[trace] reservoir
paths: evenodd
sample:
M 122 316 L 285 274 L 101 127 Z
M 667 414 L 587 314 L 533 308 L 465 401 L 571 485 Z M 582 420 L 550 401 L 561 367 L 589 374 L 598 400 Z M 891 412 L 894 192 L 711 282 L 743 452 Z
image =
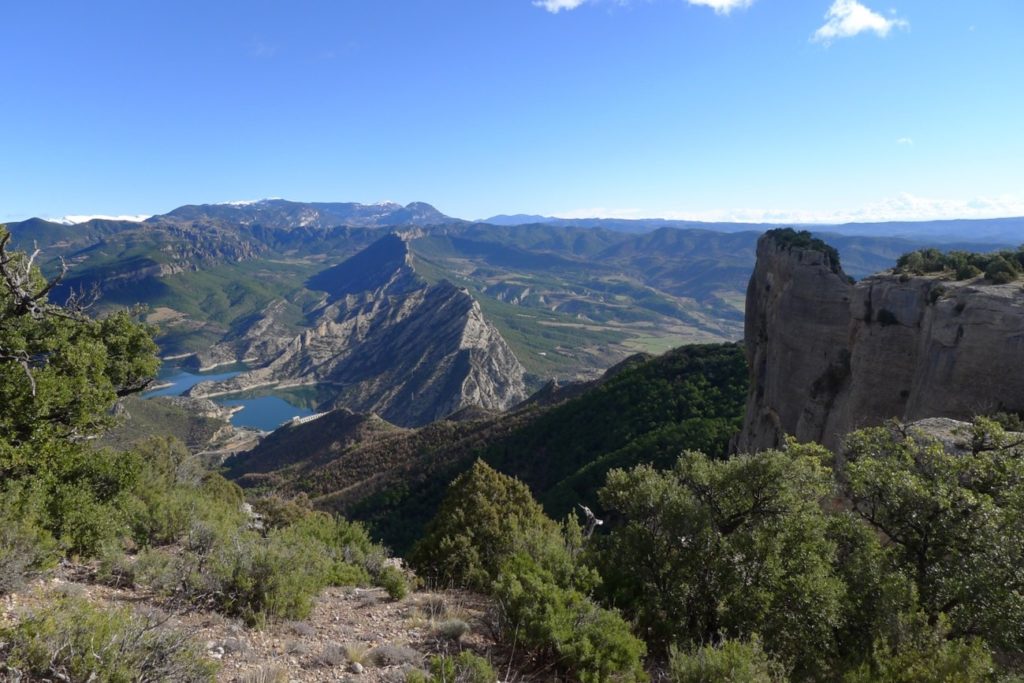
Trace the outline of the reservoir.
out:
M 301 393 L 265 389 L 215 397 L 210 400 L 222 406 L 243 408 L 232 415 L 231 423 L 239 427 L 250 427 L 266 431 L 272 431 L 285 422 L 295 417 L 304 417 L 313 414 L 313 405 L 305 400 Z M 158 388 L 144 393 L 143 398 L 180 395 L 199 382 L 226 380 L 249 369 L 243 363 L 220 367 L 208 372 L 195 372 L 170 363 L 164 363 L 158 374 L 156 384 Z

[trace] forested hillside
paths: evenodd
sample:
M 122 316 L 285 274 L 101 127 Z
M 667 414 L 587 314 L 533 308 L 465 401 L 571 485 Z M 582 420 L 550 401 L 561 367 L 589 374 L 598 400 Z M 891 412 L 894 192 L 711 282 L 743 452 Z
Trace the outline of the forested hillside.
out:
M 377 418 L 338 412 L 306 425 L 279 430 L 256 449 L 227 461 L 228 473 L 244 485 L 311 495 L 316 504 L 368 522 L 375 533 L 397 550 L 404 550 L 417 538 L 424 522 L 432 516 L 447 484 L 479 457 L 503 472 L 521 478 L 554 516 L 562 516 L 579 503 L 597 506 L 596 492 L 609 469 L 644 463 L 668 466 L 683 448 L 699 448 L 717 457 L 725 456 L 729 440 L 739 429 L 746 392 L 746 364 L 739 345 L 686 346 L 655 358 L 638 357 L 614 369 L 602 380 L 568 393 L 583 394 L 554 404 L 530 401 L 510 414 L 459 422 L 442 421 L 411 432 L 390 427 Z
M 118 399 L 143 389 L 159 367 L 150 330 L 124 312 L 94 319 L 76 302 L 56 306 L 46 298 L 58 281 L 44 279 L 29 255 L 7 249 L 8 234 L 0 228 L 0 425 L 0 596 L 22 591 L 22 601 L 37 608 L 27 611 L 8 600 L 0 617 L 0 673 L 7 679 L 87 681 L 169 680 L 186 682 L 211 680 L 218 666 L 200 644 L 173 624 L 170 617 L 154 611 L 100 608 L 76 594 L 25 586 L 72 563 L 83 563 L 80 570 L 96 585 L 145 587 L 151 599 L 167 611 L 210 610 L 259 626 L 269 620 L 306 617 L 320 591 L 327 586 L 380 583 L 403 595 L 406 583 L 393 567 L 385 567 L 383 550 L 372 544 L 362 527 L 299 507 L 285 519 L 266 514 L 258 525 L 239 488 L 208 469 L 177 440 L 162 438 L 111 444 L 119 449 L 98 447 L 94 442 L 116 422 L 110 410 Z

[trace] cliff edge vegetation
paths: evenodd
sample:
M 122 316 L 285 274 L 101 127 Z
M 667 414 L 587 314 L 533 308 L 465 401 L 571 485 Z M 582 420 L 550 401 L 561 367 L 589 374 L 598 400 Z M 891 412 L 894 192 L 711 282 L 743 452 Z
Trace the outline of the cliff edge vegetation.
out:
M 787 434 L 835 448 L 844 435 L 860 427 L 878 425 L 891 418 L 910 421 L 933 417 L 970 419 L 974 416 L 1024 412 L 1024 376 L 1006 369 L 1023 367 L 1024 359 L 1024 291 L 1018 282 L 1024 250 L 984 254 L 922 250 L 901 256 L 895 269 L 852 282 L 841 270 L 833 250 L 790 231 L 771 231 L 758 242 L 758 259 L 748 286 L 745 325 L 745 345 L 750 368 L 750 386 L 744 427 L 735 447 L 748 451 L 781 446 Z

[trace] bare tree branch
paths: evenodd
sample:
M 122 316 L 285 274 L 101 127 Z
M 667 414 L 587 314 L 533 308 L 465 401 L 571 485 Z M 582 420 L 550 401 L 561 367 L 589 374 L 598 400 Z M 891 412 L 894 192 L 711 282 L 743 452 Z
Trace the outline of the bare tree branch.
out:
M 62 281 L 69 269 L 64 259 L 60 259 L 61 270 L 58 275 L 43 282 L 41 286 L 34 280 L 33 271 L 41 251 L 35 244 L 32 253 L 27 255 L 9 251 L 11 233 L 3 231 L 0 235 L 0 285 L 5 291 L 0 291 L 0 326 L 7 322 L 23 316 L 29 316 L 38 320 L 48 317 L 56 317 L 77 320 L 84 320 L 83 309 L 76 294 L 71 297 L 72 306 L 60 306 L 49 302 L 49 295 Z M 0 344 L 0 362 L 9 362 L 17 364 L 24 370 L 30 386 L 32 396 L 36 395 L 36 383 L 32 373 L 32 367 L 40 363 L 25 349 L 9 349 Z
M 51 304 L 48 298 L 51 291 L 63 280 L 68 270 L 67 265 L 63 258 L 60 259 L 61 271 L 58 275 L 45 281 L 42 287 L 34 287 L 32 279 L 35 262 L 41 252 L 37 247 L 27 258 L 7 251 L 11 236 L 6 231 L 0 238 L 0 277 L 5 285 L 11 298 L 6 311 L 0 317 L 15 317 L 28 314 L 38 319 L 48 315 L 58 315 L 62 317 L 69 317 L 69 313 L 61 307 Z

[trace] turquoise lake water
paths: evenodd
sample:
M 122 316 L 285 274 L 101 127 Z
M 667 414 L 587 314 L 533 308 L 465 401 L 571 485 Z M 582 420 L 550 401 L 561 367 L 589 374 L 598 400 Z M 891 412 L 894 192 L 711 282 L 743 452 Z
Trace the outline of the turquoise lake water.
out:
M 313 414 L 312 408 L 296 405 L 293 397 L 269 390 L 216 397 L 212 399 L 216 404 L 228 407 L 242 406 L 243 408 L 232 416 L 231 421 L 234 426 L 255 428 L 270 432 L 294 417 L 303 417 Z M 170 385 L 143 394 L 143 398 L 180 395 L 196 384 L 203 381 L 220 381 L 236 376 L 248 368 L 244 365 L 240 364 L 218 368 L 204 373 L 193 372 L 172 364 L 165 364 L 158 375 L 158 383 Z

